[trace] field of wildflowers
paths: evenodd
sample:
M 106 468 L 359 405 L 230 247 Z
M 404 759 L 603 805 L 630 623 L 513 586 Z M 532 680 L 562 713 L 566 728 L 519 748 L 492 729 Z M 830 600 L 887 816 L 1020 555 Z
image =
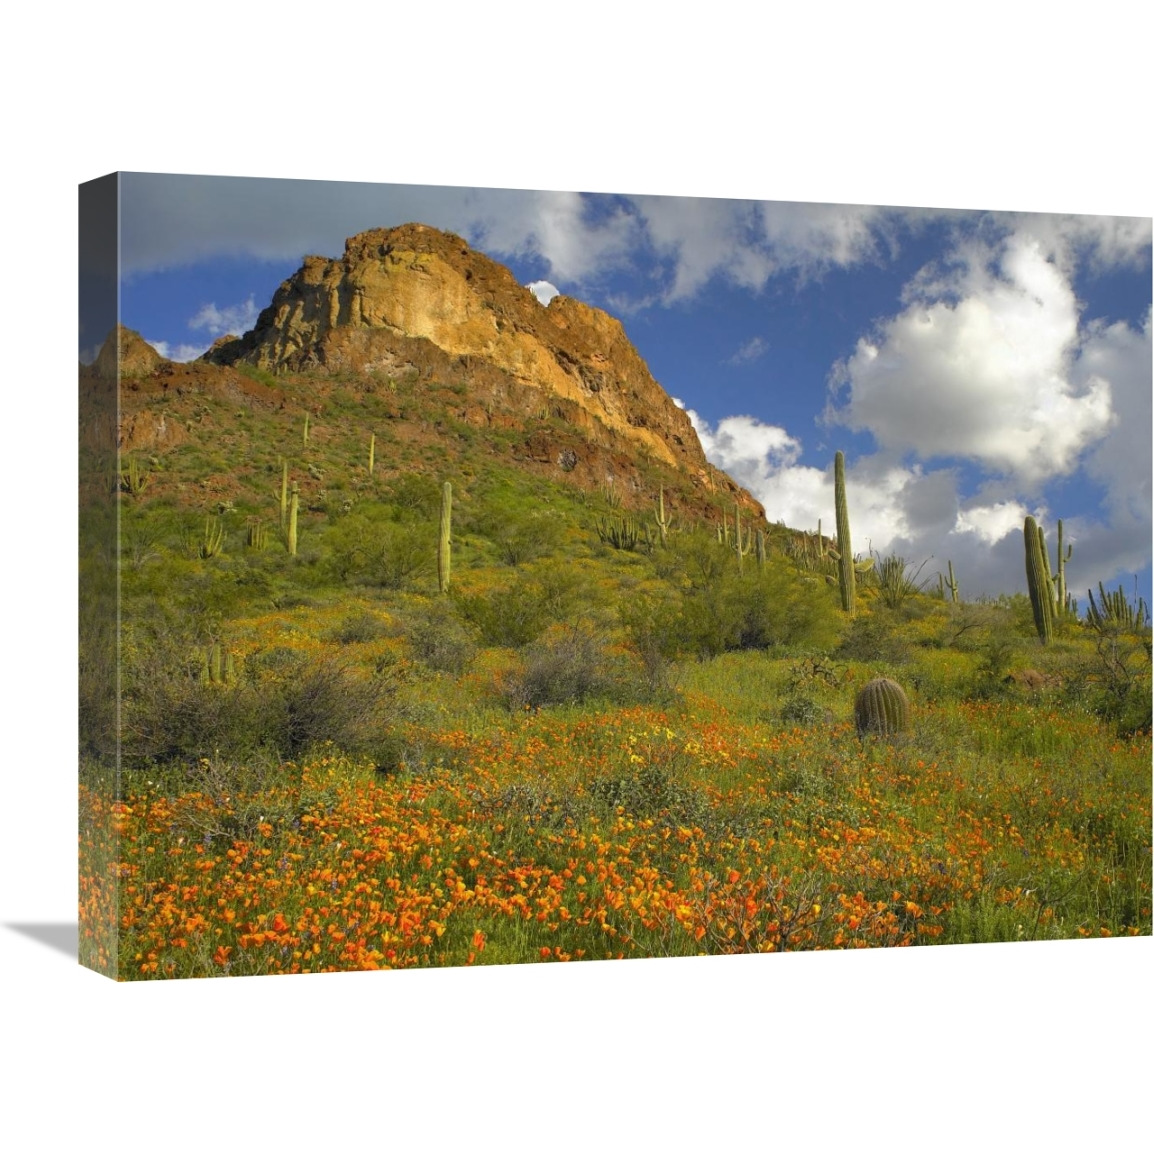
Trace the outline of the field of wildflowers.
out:
M 121 977 L 182 977 L 926 944 L 1151 933 L 1149 739 L 1113 740 L 1092 720 L 1019 703 L 922 708 L 917 733 L 904 743 L 859 742 L 848 722 L 772 730 L 711 704 L 672 712 L 646 708 L 493 718 L 482 735 L 451 728 L 423 730 L 410 747 L 437 751 L 427 762 L 386 775 L 339 752 L 322 753 L 254 793 L 214 795 L 206 789 L 177 794 L 143 778 L 117 802 L 82 790 L 83 828 L 114 835 L 119 846 L 116 887 L 82 876 L 81 903 L 94 927 L 114 912 L 89 908 L 116 898 Z M 94 860 L 110 860 L 109 848 L 93 845 Z

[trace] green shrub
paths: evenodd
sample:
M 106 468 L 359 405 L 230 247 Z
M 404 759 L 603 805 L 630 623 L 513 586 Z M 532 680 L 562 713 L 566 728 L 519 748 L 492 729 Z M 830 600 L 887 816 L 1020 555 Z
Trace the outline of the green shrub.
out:
M 348 616 L 329 635 L 331 639 L 343 644 L 364 643 L 376 640 L 390 635 L 391 631 L 389 624 L 378 615 L 366 611 Z
M 526 578 L 522 578 L 484 594 L 463 594 L 455 591 L 451 592 L 462 618 L 476 628 L 484 645 L 502 647 L 520 647 L 538 638 L 552 620 L 541 587 Z
M 783 722 L 804 726 L 811 726 L 819 724 L 826 719 L 826 710 L 812 697 L 802 694 L 795 694 L 784 701 L 780 709 L 780 716 Z
M 824 582 L 798 576 L 782 563 L 771 563 L 741 575 L 733 568 L 724 569 L 711 578 L 699 578 L 685 593 L 673 631 L 683 649 L 696 655 L 700 659 L 709 659 L 729 650 L 786 647 L 825 649 L 835 644 L 840 626 L 832 590 Z M 700 556 L 709 557 L 703 549 Z
M 858 613 L 836 651 L 840 657 L 852 660 L 904 664 L 910 660 L 911 649 L 909 643 L 898 634 L 899 622 L 893 613 L 881 606 L 875 606 L 867 613 Z
M 556 547 L 561 535 L 561 527 L 556 517 L 545 513 L 509 513 L 501 512 L 490 512 L 479 520 L 475 528 L 478 533 L 492 541 L 502 562 L 513 567 L 532 561 L 551 552 Z
M 172 763 L 195 764 L 208 757 L 237 762 L 263 753 L 281 760 L 294 760 L 326 741 L 351 754 L 365 750 L 395 717 L 395 682 L 387 677 L 364 677 L 333 658 L 308 658 L 287 649 L 250 657 L 240 678 L 228 685 L 212 684 L 204 674 L 204 649 L 167 639 L 145 647 L 125 663 L 122 750 L 126 766 Z
M 415 657 L 431 669 L 459 675 L 466 669 L 476 653 L 476 643 L 472 632 L 457 616 L 452 606 L 441 601 L 433 603 L 409 622 L 406 632 L 409 645 Z
M 536 709 L 546 705 L 578 704 L 594 698 L 619 699 L 629 679 L 620 659 L 609 656 L 604 639 L 585 629 L 567 627 L 560 636 L 537 643 L 527 650 L 522 670 L 507 677 L 502 688 L 502 698 L 510 710 Z
M 330 567 L 336 578 L 344 582 L 380 586 L 391 589 L 400 589 L 407 581 L 431 570 L 435 557 L 435 541 L 432 523 L 408 525 L 354 513 L 342 519 L 329 533 Z

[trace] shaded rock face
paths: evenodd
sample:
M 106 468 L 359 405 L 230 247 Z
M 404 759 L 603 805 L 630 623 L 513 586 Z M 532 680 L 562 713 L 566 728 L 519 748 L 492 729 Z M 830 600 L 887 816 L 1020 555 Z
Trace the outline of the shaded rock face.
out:
M 97 376 L 111 380 L 117 379 L 118 370 L 121 378 L 135 378 L 147 376 L 163 363 L 167 363 L 163 357 L 136 332 L 119 324 L 106 338 L 92 367 Z
M 464 381 L 468 389 L 461 416 L 475 424 L 498 423 L 525 414 L 546 412 L 570 425 L 583 441 L 619 456 L 646 457 L 687 474 L 702 491 L 728 494 L 758 517 L 762 507 L 707 462 L 689 419 L 656 382 L 616 318 L 571 298 L 556 296 L 546 308 L 506 268 L 470 248 L 461 238 L 417 223 L 392 229 L 367 231 L 348 240 L 342 259 L 308 256 L 297 273 L 282 284 L 252 330 L 243 337 L 219 340 L 203 359 L 221 366 L 243 361 L 274 372 L 312 370 L 353 374 L 413 372 Z M 536 445 L 534 454 L 571 462 L 571 445 Z

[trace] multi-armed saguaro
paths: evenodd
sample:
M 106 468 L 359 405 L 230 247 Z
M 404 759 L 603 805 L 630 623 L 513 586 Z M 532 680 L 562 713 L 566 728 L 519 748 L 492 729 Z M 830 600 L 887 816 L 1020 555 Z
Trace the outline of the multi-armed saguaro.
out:
M 856 585 L 846 495 L 844 454 L 840 450 L 835 453 L 834 471 L 836 520 L 839 579 L 842 607 L 852 618 L 856 609 Z
M 659 532 L 662 545 L 667 544 L 668 533 L 672 525 L 671 519 L 666 515 L 665 508 L 663 490 L 663 486 L 659 486 L 659 492 L 658 507 L 655 519 Z

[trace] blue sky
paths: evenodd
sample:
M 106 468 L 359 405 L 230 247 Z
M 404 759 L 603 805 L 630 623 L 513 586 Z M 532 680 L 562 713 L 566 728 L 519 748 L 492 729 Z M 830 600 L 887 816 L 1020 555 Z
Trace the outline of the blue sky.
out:
M 125 174 L 122 178 L 122 319 L 170 357 L 187 360 L 225 332 L 243 332 L 307 252 L 338 257 L 349 234 L 413 220 L 458 232 L 546 296 L 555 289 L 617 314 L 658 381 L 690 411 L 708 455 L 761 499 L 769 517 L 798 528 L 833 527 L 832 457 L 845 451 L 855 551 L 897 552 L 934 574 L 952 559 L 965 597 L 1024 589 L 1020 528 L 1027 512 L 1040 518 L 1055 549 L 1058 517 L 1075 547 L 1067 578 L 1081 599 L 1098 582 L 1134 584 L 1150 600 L 1151 484 L 1151 224 L 1150 219 L 914 209 L 304 181 Z

